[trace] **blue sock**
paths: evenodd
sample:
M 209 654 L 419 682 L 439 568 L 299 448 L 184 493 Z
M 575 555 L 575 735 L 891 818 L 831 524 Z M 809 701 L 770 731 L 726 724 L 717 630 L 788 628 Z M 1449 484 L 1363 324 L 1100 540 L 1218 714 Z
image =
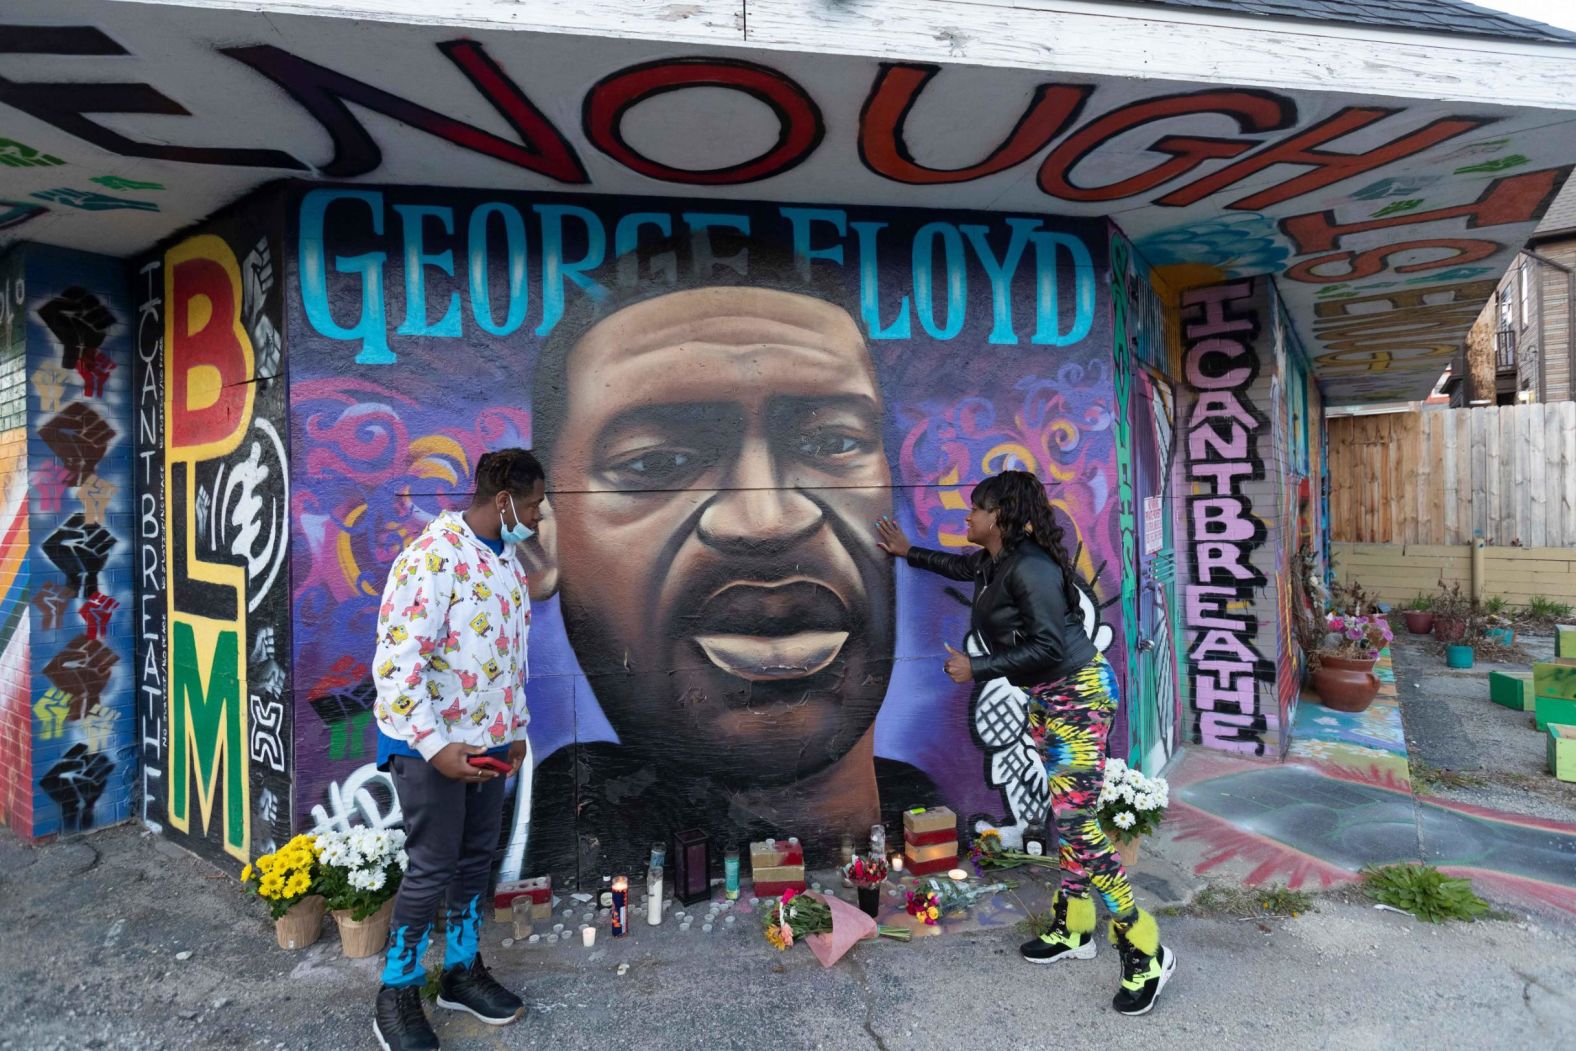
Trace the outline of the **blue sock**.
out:
M 446 940 L 444 962 L 445 970 L 459 966 L 469 966 L 478 954 L 480 921 L 479 910 L 479 894 L 461 908 L 449 907 L 446 916 Z
M 423 926 L 418 932 L 407 926 L 398 927 L 392 932 L 381 983 L 390 987 L 403 987 L 424 984 L 426 975 L 420 964 L 429 943 L 431 928 L 430 924 Z

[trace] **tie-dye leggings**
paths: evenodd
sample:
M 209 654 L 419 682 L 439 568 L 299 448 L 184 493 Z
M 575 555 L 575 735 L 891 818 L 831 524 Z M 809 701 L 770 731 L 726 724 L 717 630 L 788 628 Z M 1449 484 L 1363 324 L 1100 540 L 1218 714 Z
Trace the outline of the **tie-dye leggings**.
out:
M 1136 917 L 1138 909 L 1120 857 L 1098 824 L 1097 809 L 1104 771 L 1106 742 L 1120 694 L 1113 669 L 1101 654 L 1081 669 L 1060 681 L 1039 685 L 1029 692 L 1029 729 L 1041 748 L 1060 845 L 1061 893 L 1065 898 L 1086 898 L 1093 884 L 1113 917 L 1124 922 Z

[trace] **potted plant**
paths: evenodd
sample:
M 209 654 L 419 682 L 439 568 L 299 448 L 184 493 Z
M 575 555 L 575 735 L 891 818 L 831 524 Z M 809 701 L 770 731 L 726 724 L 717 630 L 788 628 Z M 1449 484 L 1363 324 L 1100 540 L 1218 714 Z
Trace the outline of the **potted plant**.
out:
M 245 890 L 267 902 L 270 915 L 275 922 L 277 943 L 284 949 L 303 949 L 319 940 L 326 903 L 317 886 L 320 879 L 319 848 L 315 835 L 303 834 L 295 837 L 275 852 L 262 855 L 243 868 L 240 879 Z
M 1446 660 L 1448 668 L 1466 670 L 1473 668 L 1475 661 L 1475 647 L 1484 640 L 1484 619 L 1478 611 L 1478 604 L 1474 601 L 1469 604 L 1468 612 L 1463 622 L 1462 632 L 1455 642 L 1447 644 Z
M 1381 617 L 1367 614 L 1342 616 L 1332 613 L 1327 620 L 1328 631 L 1324 642 L 1314 656 L 1316 666 L 1311 677 L 1314 688 L 1325 707 L 1344 712 L 1362 712 L 1371 704 L 1378 691 L 1379 681 L 1373 670 L 1382 649 L 1394 639 L 1388 623 Z
M 350 959 L 371 956 L 382 950 L 387 940 L 394 898 L 406 867 L 405 834 L 400 830 L 380 830 L 358 827 L 344 832 L 331 832 L 319 836 L 321 873 L 320 882 L 327 906 L 339 927 L 344 955 Z
M 888 864 L 882 856 L 872 854 L 864 857 L 857 857 L 842 869 L 842 875 L 856 887 L 860 909 L 870 917 L 875 918 L 879 910 L 881 886 L 888 876 Z
M 1433 600 L 1434 638 L 1448 645 L 1459 640 L 1465 631 L 1467 618 L 1471 608 L 1471 600 L 1462 593 L 1459 582 L 1447 586 L 1441 579 L 1438 595 Z
M 1169 802 L 1169 786 L 1164 778 L 1147 776 L 1115 757 L 1106 760 L 1101 791 L 1098 799 L 1096 816 L 1101 828 L 1116 847 L 1126 868 L 1130 870 L 1138 864 L 1140 838 L 1153 832 L 1163 821 Z
M 1403 614 L 1408 631 L 1415 635 L 1428 635 L 1433 631 L 1435 619 L 1434 610 L 1434 597 L 1420 592 L 1403 607 Z

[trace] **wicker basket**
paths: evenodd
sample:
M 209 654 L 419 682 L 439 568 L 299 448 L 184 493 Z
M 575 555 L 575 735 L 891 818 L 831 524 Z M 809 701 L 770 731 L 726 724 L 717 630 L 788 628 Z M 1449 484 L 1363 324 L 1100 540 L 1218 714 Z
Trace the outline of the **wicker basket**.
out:
M 284 915 L 275 921 L 277 944 L 284 949 L 304 949 L 320 939 L 326 902 L 323 896 L 314 894 L 303 898 L 290 907 Z
M 334 910 L 333 915 L 339 928 L 343 955 L 348 958 L 362 958 L 372 956 L 384 950 L 387 942 L 394 903 L 394 899 L 390 898 L 375 912 L 363 920 L 358 921 L 351 918 L 351 910 Z

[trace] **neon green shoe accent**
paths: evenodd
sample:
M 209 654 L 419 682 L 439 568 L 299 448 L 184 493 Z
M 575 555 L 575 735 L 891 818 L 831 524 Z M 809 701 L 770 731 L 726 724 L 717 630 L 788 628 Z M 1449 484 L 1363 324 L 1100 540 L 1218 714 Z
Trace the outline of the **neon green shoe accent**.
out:
M 1092 897 L 1068 897 L 1066 901 L 1067 912 L 1066 923 L 1068 930 L 1081 934 L 1093 933 L 1097 925 L 1096 911 Z
M 1145 955 L 1152 957 L 1156 955 L 1160 946 L 1158 926 L 1153 916 L 1145 910 L 1140 909 L 1136 918 L 1128 923 L 1123 923 L 1113 919 L 1109 925 L 1109 940 L 1114 945 L 1118 944 L 1119 936 L 1124 937 L 1127 942 Z

